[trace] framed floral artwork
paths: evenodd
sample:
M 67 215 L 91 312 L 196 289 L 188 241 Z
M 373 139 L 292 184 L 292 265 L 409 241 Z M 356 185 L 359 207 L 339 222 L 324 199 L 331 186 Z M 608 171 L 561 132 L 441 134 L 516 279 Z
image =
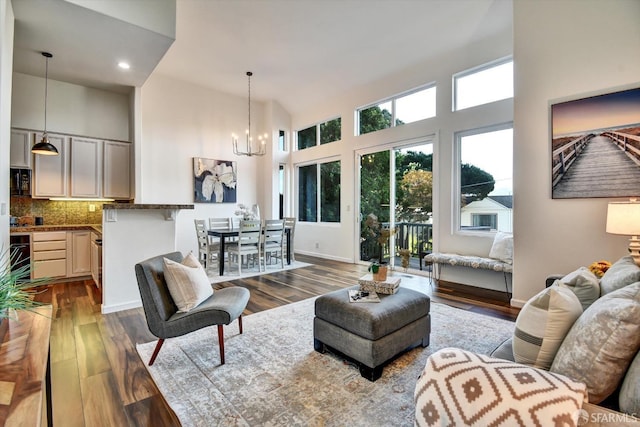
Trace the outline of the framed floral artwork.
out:
M 195 157 L 193 161 L 194 185 L 194 203 L 236 203 L 237 197 L 237 191 L 236 187 L 237 179 L 237 162 L 232 161 L 201 158 Z

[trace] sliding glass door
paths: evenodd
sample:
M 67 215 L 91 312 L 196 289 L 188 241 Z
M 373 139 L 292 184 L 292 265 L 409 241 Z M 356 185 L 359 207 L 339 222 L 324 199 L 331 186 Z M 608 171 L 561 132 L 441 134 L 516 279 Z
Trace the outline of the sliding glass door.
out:
M 406 268 L 416 269 L 420 267 L 419 258 L 430 249 L 433 242 L 432 226 L 433 150 L 430 141 L 408 146 L 397 147 L 360 155 L 360 191 L 359 196 L 360 230 L 359 242 L 360 260 L 366 262 L 381 260 L 393 266 L 404 267 L 401 254 L 405 257 Z

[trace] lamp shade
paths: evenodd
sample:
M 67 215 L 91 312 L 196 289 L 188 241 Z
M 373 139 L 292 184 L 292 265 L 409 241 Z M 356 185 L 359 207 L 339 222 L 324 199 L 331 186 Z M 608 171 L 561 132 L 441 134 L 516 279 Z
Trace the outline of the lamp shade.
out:
M 32 148 L 32 153 L 36 154 L 45 155 L 58 155 L 59 153 L 55 146 L 51 144 L 46 136 L 43 136 L 42 140 L 38 143 L 35 144 Z
M 640 236 L 640 203 L 633 201 L 628 201 L 626 202 L 611 202 L 608 204 L 606 228 L 606 233 L 634 236 Z

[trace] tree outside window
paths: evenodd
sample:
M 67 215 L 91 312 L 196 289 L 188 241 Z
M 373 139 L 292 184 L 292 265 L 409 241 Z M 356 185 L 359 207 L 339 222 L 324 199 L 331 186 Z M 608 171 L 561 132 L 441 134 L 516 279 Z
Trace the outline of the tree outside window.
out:
M 340 162 L 337 161 L 301 166 L 298 169 L 299 190 L 298 199 L 299 203 L 298 212 L 298 219 L 302 222 L 318 222 L 318 217 L 323 222 L 340 222 Z

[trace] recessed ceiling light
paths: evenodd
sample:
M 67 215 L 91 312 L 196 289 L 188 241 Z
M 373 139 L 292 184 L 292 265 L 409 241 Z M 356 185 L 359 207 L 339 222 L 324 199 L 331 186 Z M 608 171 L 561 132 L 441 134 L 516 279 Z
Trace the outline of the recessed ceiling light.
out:
M 122 61 L 118 63 L 118 67 L 119 67 L 126 70 L 130 69 L 130 67 L 129 63 Z

